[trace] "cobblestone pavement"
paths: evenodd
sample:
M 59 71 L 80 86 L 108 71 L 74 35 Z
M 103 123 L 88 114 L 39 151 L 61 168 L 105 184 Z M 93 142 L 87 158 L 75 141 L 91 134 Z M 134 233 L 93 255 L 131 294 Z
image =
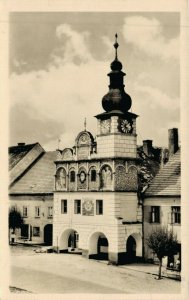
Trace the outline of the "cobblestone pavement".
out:
M 11 275 L 10 286 L 36 293 L 96 293 L 109 294 L 107 293 L 134 294 L 138 293 L 143 294 L 152 294 L 156 293 L 169 294 L 175 294 L 180 293 L 180 282 L 166 278 L 159 280 L 155 280 L 154 272 L 157 273 L 159 267 L 151 265 L 138 264 L 118 267 L 106 264 L 108 262 L 100 262 L 84 258 L 80 255 L 69 254 L 43 253 L 35 253 L 35 247 L 28 247 L 26 251 L 24 246 L 15 246 L 11 248 Z

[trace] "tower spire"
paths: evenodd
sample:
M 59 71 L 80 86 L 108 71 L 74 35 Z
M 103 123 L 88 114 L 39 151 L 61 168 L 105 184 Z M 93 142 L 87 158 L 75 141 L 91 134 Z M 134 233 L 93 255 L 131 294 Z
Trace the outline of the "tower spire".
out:
M 85 116 L 84 123 L 84 129 L 86 132 L 87 120 L 86 122 L 86 118 Z
M 124 113 L 126 113 L 131 107 L 132 101 L 130 96 L 125 92 L 124 87 L 125 87 L 124 82 L 124 76 L 126 75 L 122 70 L 122 63 L 118 60 L 117 49 L 119 45 L 117 41 L 118 36 L 116 32 L 115 37 L 115 42 L 113 46 L 114 46 L 115 50 L 115 57 L 114 61 L 110 64 L 111 72 L 107 75 L 110 77 L 109 92 L 103 97 L 102 101 L 102 105 L 105 111 L 108 112 L 115 110 L 118 110 Z
M 115 60 L 118 60 L 117 51 L 117 47 L 118 49 L 119 45 L 117 41 L 118 36 L 116 32 L 115 37 L 115 41 L 114 45 L 115 51 Z

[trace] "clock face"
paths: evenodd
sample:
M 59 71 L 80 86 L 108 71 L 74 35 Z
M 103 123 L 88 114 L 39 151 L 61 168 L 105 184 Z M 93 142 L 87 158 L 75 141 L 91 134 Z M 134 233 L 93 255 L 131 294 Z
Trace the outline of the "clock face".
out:
M 101 122 L 101 133 L 105 134 L 109 132 L 110 132 L 110 120 L 105 120 Z
M 132 133 L 133 127 L 132 128 L 132 123 L 127 120 L 122 120 L 120 126 L 122 132 L 125 133 Z
M 86 211 L 91 211 L 93 205 L 91 200 L 86 200 L 84 203 L 84 207 Z
M 79 177 L 81 184 L 82 182 L 83 184 L 86 179 L 86 175 L 84 171 L 81 171 L 80 175 L 79 173 Z
M 87 135 L 86 134 L 82 134 L 80 137 L 80 143 L 86 143 L 87 141 Z

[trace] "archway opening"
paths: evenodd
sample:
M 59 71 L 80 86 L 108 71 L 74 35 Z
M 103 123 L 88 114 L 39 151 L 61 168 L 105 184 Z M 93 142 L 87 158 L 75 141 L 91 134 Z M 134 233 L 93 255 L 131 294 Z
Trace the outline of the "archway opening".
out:
M 44 228 L 44 241 L 45 245 L 49 245 L 48 246 L 52 245 L 52 241 L 53 225 L 51 224 L 47 224 Z
M 132 263 L 136 261 L 136 242 L 133 236 L 129 236 L 127 240 L 126 247 L 126 262 L 128 263 Z
M 72 229 L 66 229 L 62 234 L 60 238 L 59 245 L 59 251 L 62 252 L 73 253 L 77 254 L 81 254 L 81 249 L 79 249 L 79 236 L 78 232 Z
M 89 242 L 89 258 L 91 258 L 101 260 L 108 260 L 108 251 L 109 245 L 107 237 L 102 233 L 101 232 L 97 232 L 91 235 Z

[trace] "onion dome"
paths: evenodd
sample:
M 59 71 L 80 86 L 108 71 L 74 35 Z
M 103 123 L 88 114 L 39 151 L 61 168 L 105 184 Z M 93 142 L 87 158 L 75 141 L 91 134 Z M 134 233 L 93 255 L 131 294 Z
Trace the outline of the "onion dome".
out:
M 109 112 L 113 110 L 119 110 L 125 113 L 130 109 L 132 102 L 131 97 L 125 92 L 124 87 L 123 79 L 126 74 L 120 70 L 122 70 L 122 63 L 118 60 L 117 53 L 117 47 L 118 49 L 119 45 L 117 42 L 117 33 L 115 36 L 116 40 L 114 45 L 115 51 L 115 57 L 114 61 L 110 64 L 111 71 L 108 75 L 110 78 L 109 92 L 102 98 L 102 105 L 103 109 L 107 112 Z

